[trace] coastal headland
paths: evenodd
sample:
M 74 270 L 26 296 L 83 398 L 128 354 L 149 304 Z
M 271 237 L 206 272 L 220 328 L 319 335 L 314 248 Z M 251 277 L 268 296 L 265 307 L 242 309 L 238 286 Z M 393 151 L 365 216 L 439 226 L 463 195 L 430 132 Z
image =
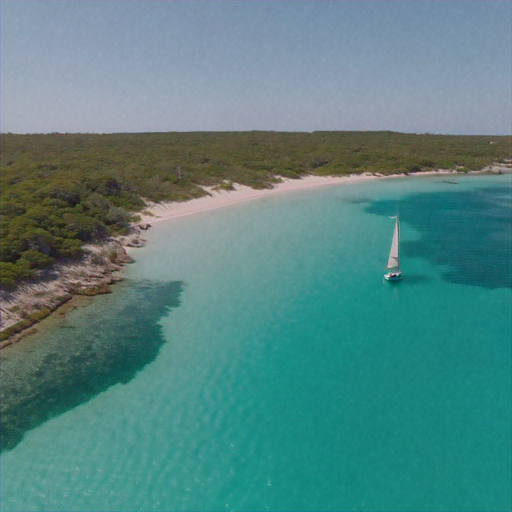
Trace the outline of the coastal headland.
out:
M 133 262 L 136 249 L 145 245 L 144 233 L 152 224 L 210 211 L 270 196 L 324 186 L 345 184 L 370 180 L 403 177 L 403 174 L 387 176 L 377 174 L 364 173 L 345 176 L 306 176 L 300 179 L 289 179 L 277 177 L 275 187 L 266 189 L 256 189 L 235 183 L 227 190 L 221 187 L 204 187 L 207 195 L 184 202 L 148 203 L 140 216 L 140 220 L 132 225 L 127 235 L 110 238 L 102 243 L 85 245 L 85 255 L 81 260 L 73 263 L 56 265 L 49 271 L 45 272 L 34 282 L 23 285 L 10 294 L 3 293 L 1 309 L 2 317 L 2 338 L 0 348 L 9 346 L 19 341 L 26 335 L 35 332 L 33 326 L 68 302 L 75 296 L 92 296 L 110 292 L 110 286 L 122 280 L 119 272 L 125 264 Z M 511 164 L 489 165 L 477 173 L 502 173 L 511 171 Z M 460 174 L 457 170 L 438 170 L 409 174 L 413 176 Z
M 1 347 L 9 346 L 34 330 L 33 326 L 75 296 L 108 293 L 111 285 L 122 279 L 121 269 L 144 243 L 144 231 L 155 223 L 201 213 L 260 198 L 316 187 L 367 180 L 441 173 L 510 172 L 510 138 L 487 136 L 447 136 L 385 132 L 325 132 L 299 133 L 257 132 L 216 133 L 198 132 L 158 134 L 40 134 L 26 135 L 2 134 L 1 261 Z

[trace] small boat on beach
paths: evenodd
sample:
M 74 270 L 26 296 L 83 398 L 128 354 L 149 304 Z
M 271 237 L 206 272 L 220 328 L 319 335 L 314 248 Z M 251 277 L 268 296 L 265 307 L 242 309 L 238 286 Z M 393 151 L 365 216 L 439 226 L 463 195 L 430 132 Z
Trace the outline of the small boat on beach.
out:
M 388 272 L 384 275 L 384 279 L 388 281 L 398 281 L 402 279 L 402 272 L 400 269 L 400 225 L 398 213 L 397 212 L 397 216 L 390 217 L 395 219 L 395 225 L 391 247 L 386 269 Z

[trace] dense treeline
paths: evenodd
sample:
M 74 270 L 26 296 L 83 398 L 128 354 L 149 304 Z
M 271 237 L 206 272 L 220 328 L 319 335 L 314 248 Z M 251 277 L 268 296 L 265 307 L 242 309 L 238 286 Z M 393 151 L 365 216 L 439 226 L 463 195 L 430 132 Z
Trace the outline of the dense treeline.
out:
M 495 136 L 452 136 L 403 134 L 391 132 L 335 132 L 287 133 L 257 132 L 216 132 L 117 134 L 37 134 L 27 135 L 5 134 L 1 136 L 1 248 L 0 261 L 2 287 L 12 286 L 20 279 L 34 277 L 39 269 L 49 266 L 57 259 L 72 259 L 80 256 L 83 243 L 126 230 L 134 212 L 144 208 L 144 199 L 182 201 L 205 194 L 200 185 L 229 187 L 232 181 L 258 188 L 271 187 L 278 175 L 295 179 L 306 174 L 340 175 L 362 172 L 389 174 L 415 172 L 440 168 L 467 170 L 477 170 L 491 163 L 503 161 L 511 157 L 511 138 Z

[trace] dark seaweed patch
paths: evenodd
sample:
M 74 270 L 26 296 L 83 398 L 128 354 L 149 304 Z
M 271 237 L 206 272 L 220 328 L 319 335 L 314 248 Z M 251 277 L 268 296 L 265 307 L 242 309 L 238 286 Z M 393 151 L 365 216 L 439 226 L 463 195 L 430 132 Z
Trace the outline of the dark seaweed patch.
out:
M 421 235 L 420 240 L 405 242 L 401 245 L 403 257 L 421 257 L 436 265 L 447 266 L 451 268 L 442 274 L 443 279 L 453 283 L 492 288 L 512 287 L 511 247 L 512 201 L 511 187 L 498 186 L 477 189 L 472 191 L 457 191 L 414 194 L 401 199 L 399 203 L 400 217 L 402 222 L 415 228 Z M 396 209 L 396 201 L 376 201 L 365 210 L 371 213 L 381 215 L 392 215 Z
M 27 431 L 89 400 L 114 384 L 129 382 L 142 368 L 155 359 L 165 340 L 158 321 L 172 308 L 179 306 L 183 284 L 179 282 L 164 283 L 142 282 L 128 285 L 114 297 L 99 297 L 91 306 L 78 311 L 66 324 L 43 335 L 30 352 L 3 355 L 2 368 L 1 403 L 1 449 L 12 449 L 20 442 Z

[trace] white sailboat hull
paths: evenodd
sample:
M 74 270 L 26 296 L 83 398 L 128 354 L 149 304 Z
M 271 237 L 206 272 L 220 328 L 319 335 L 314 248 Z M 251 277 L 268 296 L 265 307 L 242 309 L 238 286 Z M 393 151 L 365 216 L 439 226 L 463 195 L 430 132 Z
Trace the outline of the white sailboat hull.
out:
M 384 275 L 384 278 L 388 281 L 398 281 L 402 279 L 402 272 L 400 271 L 396 271 L 398 272 L 390 272 Z

